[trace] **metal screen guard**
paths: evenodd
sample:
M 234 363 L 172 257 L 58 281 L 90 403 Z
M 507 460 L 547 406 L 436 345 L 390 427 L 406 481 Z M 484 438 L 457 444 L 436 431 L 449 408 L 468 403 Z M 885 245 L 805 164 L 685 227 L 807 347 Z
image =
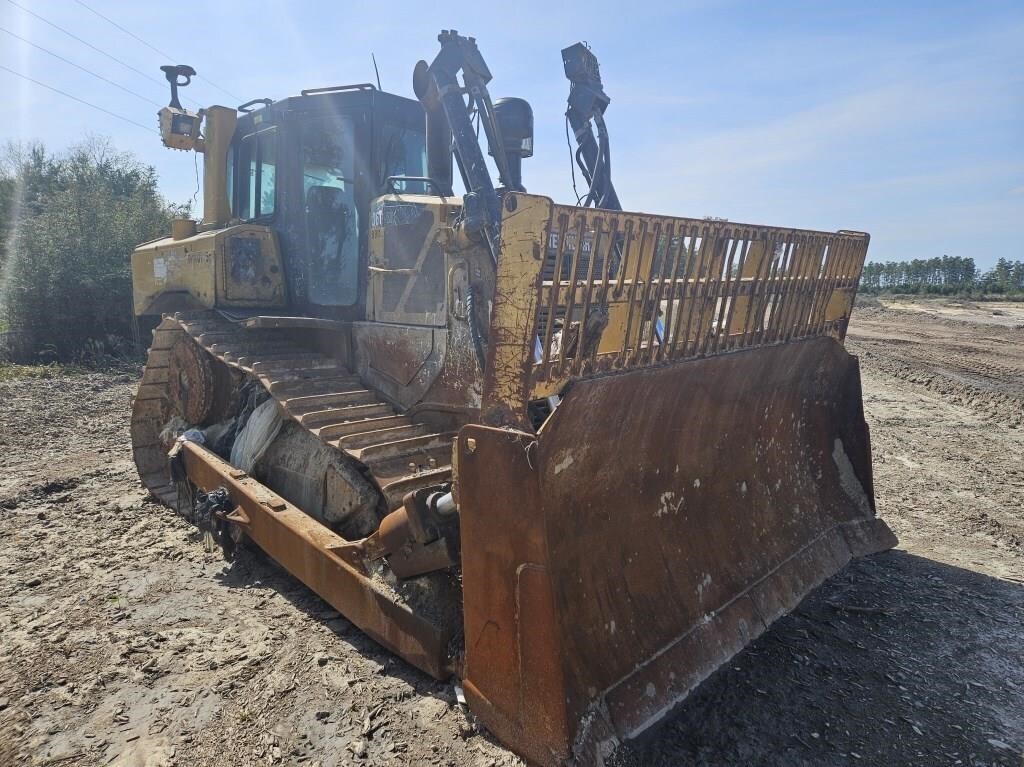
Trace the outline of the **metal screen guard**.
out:
M 558 394 L 570 380 L 822 336 L 843 340 L 868 245 L 868 234 L 852 232 L 823 232 L 560 206 L 541 196 L 516 195 L 506 200 L 491 333 L 507 341 L 492 354 L 491 386 L 485 389 L 485 410 L 492 409 L 491 422 L 509 421 L 525 425 L 526 403 Z

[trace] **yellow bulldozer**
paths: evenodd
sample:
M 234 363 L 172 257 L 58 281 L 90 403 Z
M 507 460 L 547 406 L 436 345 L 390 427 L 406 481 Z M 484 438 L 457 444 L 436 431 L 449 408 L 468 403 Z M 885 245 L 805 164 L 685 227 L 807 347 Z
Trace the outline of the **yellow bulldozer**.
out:
M 154 333 L 132 415 L 133 458 L 152 495 L 196 523 L 229 552 L 251 541 L 383 646 L 436 679 L 459 678 L 472 713 L 507 746 L 536 765 L 600 764 L 616 745 L 655 724 L 709 675 L 851 559 L 894 546 L 894 536 L 875 515 L 869 433 L 863 415 L 858 363 L 842 345 L 868 243 L 865 233 L 815 231 L 622 211 L 611 180 L 605 94 L 596 57 L 581 43 L 561 52 L 570 90 L 568 113 L 588 193 L 573 205 L 524 192 L 521 161 L 533 153 L 533 114 L 522 98 L 490 100 L 490 72 L 473 39 L 445 30 L 435 59 L 416 65 L 413 100 L 364 84 L 303 90 L 299 96 L 188 112 L 177 95 L 196 73 L 188 66 L 166 66 L 172 102 L 159 113 L 164 144 L 204 154 L 203 221 L 175 220 L 170 236 L 138 246 L 132 257 L 134 313 Z M 499 174 L 495 185 L 481 144 Z

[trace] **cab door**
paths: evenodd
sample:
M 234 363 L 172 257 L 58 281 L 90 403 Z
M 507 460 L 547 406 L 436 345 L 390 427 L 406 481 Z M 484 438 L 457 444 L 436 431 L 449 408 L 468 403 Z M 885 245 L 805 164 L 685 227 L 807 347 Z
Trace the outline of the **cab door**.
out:
M 349 115 L 328 113 L 321 116 L 309 116 L 300 124 L 301 202 L 301 224 L 307 301 L 321 307 L 350 307 L 359 303 L 360 263 L 360 225 L 357 206 L 356 185 L 357 164 L 355 127 Z

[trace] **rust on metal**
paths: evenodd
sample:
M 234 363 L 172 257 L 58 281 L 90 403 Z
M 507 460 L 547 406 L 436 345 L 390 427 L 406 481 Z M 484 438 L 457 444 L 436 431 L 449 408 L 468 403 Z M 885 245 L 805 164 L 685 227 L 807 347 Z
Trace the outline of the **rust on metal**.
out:
M 408 609 L 375 584 L 369 575 L 335 552 L 350 543 L 255 480 L 236 470 L 228 463 L 198 444 L 186 442 L 181 445 L 188 477 L 197 486 L 207 492 L 225 486 L 238 509 L 228 519 L 242 527 L 246 535 L 278 562 L 372 638 L 416 667 L 439 679 L 446 678 L 453 671 L 446 651 L 452 632 L 434 626 Z
M 187 421 L 192 424 L 204 423 L 214 405 L 215 387 L 213 368 L 207 354 L 194 343 L 181 339 L 171 347 L 168 374 L 168 394 L 172 407 Z
M 254 468 L 263 483 L 192 442 L 182 447 L 189 480 L 205 489 L 226 486 L 236 507 L 226 518 L 378 642 L 439 679 L 452 671 L 448 641 L 460 628 L 449 613 L 439 627 L 369 576 L 383 561 L 398 579 L 462 566 L 465 693 L 474 712 L 503 742 L 537 765 L 595 764 L 618 742 L 642 732 L 850 558 L 893 546 L 893 534 L 875 516 L 868 429 L 863 417 L 858 364 L 841 346 L 869 239 L 865 233 L 812 231 L 561 206 L 544 197 L 517 194 L 507 197 L 492 292 L 489 255 L 484 276 L 448 252 L 431 298 L 403 322 L 449 307 L 447 327 L 258 317 L 246 325 L 207 311 L 165 317 L 157 331 L 133 414 L 133 448 L 142 479 L 167 505 L 178 505 L 166 466 L 169 418 L 185 413 L 190 423 L 217 407 L 220 377 L 258 382 L 318 446 L 345 456 L 379 495 L 369 532 L 338 534 L 311 516 L 318 510 Z M 491 306 L 483 371 L 477 361 L 473 318 Z M 300 451 L 280 450 L 275 466 Z M 400 304 L 416 295 L 403 283 Z M 213 388 L 192 386 L 209 373 Z
M 620 212 L 556 205 L 544 197 L 517 194 L 517 204 L 505 212 L 491 332 L 496 338 L 484 396 L 485 421 L 527 425 L 526 403 L 559 394 L 570 381 L 601 373 L 639 369 L 659 364 L 821 336 L 844 337 L 869 238 L 862 232 L 825 232 Z
M 896 540 L 874 513 L 868 429 L 863 417 L 858 364 L 829 333 L 770 348 L 765 346 L 576 381 L 539 432 L 465 426 L 457 442 L 457 479 L 462 518 L 466 691 L 474 711 L 504 741 L 537 764 L 556 765 L 571 757 L 590 764 L 606 749 L 656 723 L 694 687 L 853 557 L 890 548 Z M 810 307 L 814 294 L 807 285 L 802 301 Z
M 493 305 L 491 312 L 487 369 L 483 384 L 484 421 L 504 420 L 507 414 L 525 414 L 525 394 L 529 387 L 529 361 L 534 348 L 533 337 L 536 326 L 537 282 L 543 261 L 544 236 L 551 219 L 553 204 L 548 198 L 524 195 L 515 197 L 518 201 L 511 212 L 505 207 L 500 256 L 498 260 Z
M 189 374 L 187 381 L 211 381 L 219 368 L 253 376 L 279 402 L 283 412 L 307 428 L 323 442 L 367 466 L 384 496 L 388 510 L 399 508 L 406 493 L 449 480 L 452 432 L 433 427 L 411 415 L 402 413 L 369 388 L 338 359 L 303 346 L 283 329 L 245 329 L 213 312 L 194 312 L 165 317 L 154 333 L 154 342 L 133 412 L 133 447 L 137 466 L 146 485 L 167 504 L 175 506 L 167 478 L 165 458 L 168 445 L 158 437 L 172 414 L 185 414 L 178 392 L 183 370 Z M 186 416 L 187 423 L 196 424 L 204 420 Z M 206 391 L 212 383 L 200 390 L 192 383 L 188 391 Z M 186 410 L 195 417 L 198 405 Z M 177 361 L 179 357 L 189 363 L 187 367 Z M 210 407 L 204 404 L 203 419 Z M 202 403 L 214 398 L 211 392 Z

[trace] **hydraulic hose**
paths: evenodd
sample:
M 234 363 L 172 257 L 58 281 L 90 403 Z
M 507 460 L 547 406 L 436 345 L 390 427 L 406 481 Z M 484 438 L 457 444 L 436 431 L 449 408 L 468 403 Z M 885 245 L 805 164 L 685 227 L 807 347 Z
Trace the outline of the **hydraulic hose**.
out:
M 479 328 L 475 307 L 475 296 L 476 288 L 471 285 L 467 293 L 466 304 L 470 333 L 477 361 L 481 371 L 484 372 L 486 363 L 485 343 Z

